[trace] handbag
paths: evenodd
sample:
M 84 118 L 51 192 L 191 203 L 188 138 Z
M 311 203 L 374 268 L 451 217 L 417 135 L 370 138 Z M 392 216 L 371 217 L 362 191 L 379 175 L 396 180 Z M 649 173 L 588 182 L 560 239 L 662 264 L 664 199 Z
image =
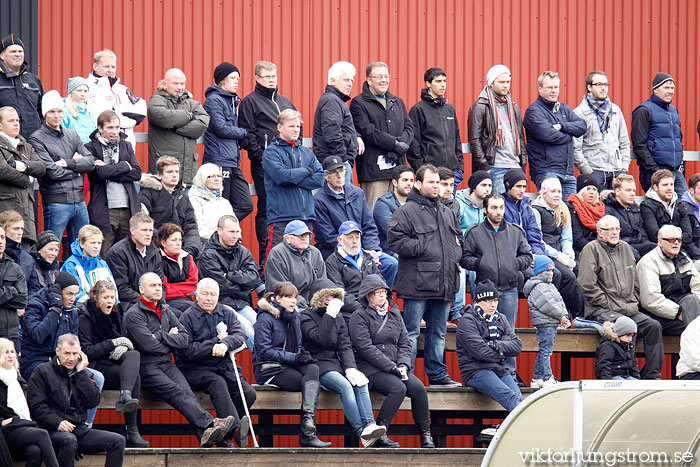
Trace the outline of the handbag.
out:
M 283 371 L 282 365 L 278 362 L 269 361 L 260 363 L 260 372 L 263 377 L 267 379 L 275 376 Z

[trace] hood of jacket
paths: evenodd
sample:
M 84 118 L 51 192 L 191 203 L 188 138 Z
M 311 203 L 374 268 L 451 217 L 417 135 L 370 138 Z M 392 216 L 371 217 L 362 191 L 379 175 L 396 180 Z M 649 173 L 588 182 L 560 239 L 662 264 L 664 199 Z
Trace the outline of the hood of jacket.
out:
M 281 314 L 281 310 L 276 306 L 265 298 L 261 298 L 258 302 L 258 313 L 262 312 L 266 312 L 276 318 L 280 318 Z
M 189 99 L 193 99 L 193 95 L 189 90 L 185 90 L 181 96 L 172 95 L 166 91 L 165 80 L 161 80 L 158 84 L 158 88 L 157 89 L 156 94 L 161 96 L 166 99 L 170 100 L 172 102 L 177 104 Z
M 655 201 L 659 203 L 664 207 L 671 217 L 673 216 L 673 212 L 676 203 L 678 199 L 678 196 L 674 191 L 671 201 L 667 203 L 667 202 L 661 200 L 659 196 L 657 191 L 650 187 L 645 194 L 646 197 Z
M 407 196 L 406 203 L 411 202 L 415 202 L 421 205 L 429 207 L 436 208 L 440 205 L 440 197 L 433 198 L 435 199 L 424 197 L 417 188 L 413 187 Z
M 542 195 L 538 195 L 538 197 L 529 205 L 535 207 L 536 206 L 541 207 L 552 213 L 554 213 L 554 209 L 548 205 L 548 203 L 543 199 Z M 527 197 L 522 198 L 526 200 Z
M 236 93 L 231 93 L 223 89 L 217 85 L 213 84 L 206 89 L 205 94 L 205 98 L 210 98 L 214 96 L 220 96 L 227 99 L 233 99 L 236 106 L 240 103 L 241 99 Z
M 163 185 L 160 179 L 158 179 L 155 175 L 143 173 L 139 182 L 139 186 L 142 188 L 150 189 L 158 191 L 163 189 Z
M 32 256 L 36 262 L 38 267 L 42 270 L 47 270 L 53 267 L 60 268 L 59 262 L 56 258 L 52 263 L 48 263 L 41 255 L 37 250 L 36 244 L 30 248 L 29 252 L 30 256 Z
M 441 96 L 436 98 L 432 96 L 427 88 L 421 89 L 421 94 L 420 96 L 421 100 L 430 104 L 437 107 L 445 105 L 447 103 L 447 99 Z
M 387 297 L 390 302 L 391 290 L 382 276 L 378 274 L 370 274 L 363 279 L 358 292 L 358 297 L 366 300 L 366 296 L 370 293 L 374 291 L 382 288 L 387 290 L 388 297 Z
M 215 249 L 216 250 L 224 255 L 229 256 L 237 252 L 241 244 L 241 240 L 231 247 L 224 247 L 221 243 L 218 233 L 215 231 L 207 241 L 203 247 L 203 251 L 209 248 Z
M 525 296 L 529 296 L 530 293 L 534 287 L 541 283 L 545 283 L 549 282 L 547 276 L 536 275 L 529 278 L 526 282 L 523 287 L 523 292 Z
M 614 322 L 610 321 L 607 321 L 603 324 L 604 336 L 611 340 L 615 342 L 620 342 L 620 340 L 616 333 L 614 331 Z
M 19 76 L 29 71 L 29 63 L 25 60 L 21 66 L 19 73 L 15 73 L 8 68 L 4 61 L 0 60 L 0 72 L 4 74 L 7 78 L 11 78 Z
M 82 249 L 78 237 L 72 243 L 70 247 L 72 255 L 76 257 L 76 258 L 86 270 L 90 270 L 99 267 L 100 258 L 98 253 L 98 257 L 90 257 L 86 256 Z
M 324 308 L 323 302 L 327 299 L 331 299 L 336 298 L 342 301 L 344 300 L 345 293 L 342 288 L 324 288 L 317 291 L 312 295 L 309 305 L 312 310 L 317 311 Z

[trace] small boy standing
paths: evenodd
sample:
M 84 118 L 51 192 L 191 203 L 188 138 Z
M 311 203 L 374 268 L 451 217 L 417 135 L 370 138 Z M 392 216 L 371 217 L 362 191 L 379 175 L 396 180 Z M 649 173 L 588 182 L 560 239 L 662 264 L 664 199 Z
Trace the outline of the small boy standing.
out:
M 637 330 L 636 323 L 630 318 L 626 316 L 621 316 L 613 323 L 609 321 L 603 324 L 604 334 L 595 354 L 595 379 L 608 379 L 637 380 L 641 378 L 635 354 L 635 337 Z
M 526 282 L 523 289 L 524 293 L 527 298 L 532 325 L 536 328 L 536 335 L 539 341 L 539 351 L 535 361 L 535 366 L 530 388 L 541 388 L 551 386 L 559 382 L 553 375 L 550 361 L 558 327 L 566 328 L 570 326 L 567 309 L 559 292 L 552 282 L 554 263 L 547 255 L 536 255 L 533 268 L 535 275 Z

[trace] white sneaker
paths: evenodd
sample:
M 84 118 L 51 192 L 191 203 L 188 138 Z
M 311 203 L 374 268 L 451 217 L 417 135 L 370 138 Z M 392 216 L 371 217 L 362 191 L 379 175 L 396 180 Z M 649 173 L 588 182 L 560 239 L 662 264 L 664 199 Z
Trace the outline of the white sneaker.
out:
M 480 433 L 483 436 L 488 436 L 492 437 L 495 436 L 500 425 L 495 426 L 483 429 Z
M 542 379 L 533 379 L 531 382 L 530 387 L 533 388 L 540 388 L 544 387 L 544 385 L 545 381 Z
M 360 436 L 363 441 L 367 440 L 368 441 L 372 440 L 372 443 L 377 439 L 386 433 L 386 427 L 377 425 L 373 423 L 364 428 Z
M 553 376 L 550 377 L 550 378 L 544 381 L 540 387 L 545 388 L 543 387 L 548 387 L 556 385 L 559 381 Z

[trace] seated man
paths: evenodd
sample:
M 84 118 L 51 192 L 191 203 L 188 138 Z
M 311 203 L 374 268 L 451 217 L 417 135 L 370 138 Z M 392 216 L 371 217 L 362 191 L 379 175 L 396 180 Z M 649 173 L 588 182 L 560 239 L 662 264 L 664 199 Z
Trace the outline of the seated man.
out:
M 141 355 L 141 388 L 151 391 L 185 416 L 189 423 L 195 427 L 202 447 L 209 447 L 222 440 L 225 434 L 232 429 L 235 419 L 231 416 L 224 419 L 213 418 L 210 413 L 202 409 L 183 375 L 171 359 L 171 352 L 188 348 L 189 334 L 166 304 L 161 300 L 163 293 L 162 281 L 158 275 L 153 273 L 144 273 L 139 280 L 140 300 L 128 310 L 124 317 L 124 327 L 127 331 L 127 336 Z
M 251 307 L 251 292 L 255 291 L 261 297 L 265 287 L 263 282 L 258 272 L 259 268 L 251 253 L 242 243 L 241 228 L 237 218 L 232 215 L 225 215 L 219 218 L 217 230 L 205 244 L 198 264 L 200 278 L 210 278 L 216 281 L 219 286 L 221 304 L 230 306 L 242 319 L 241 324 L 248 339 L 248 346 L 252 350 L 254 333 L 253 326 L 256 320 L 256 313 Z
M 371 274 L 379 274 L 379 269 L 372 257 L 365 257 L 361 244 L 362 231 L 359 225 L 353 221 L 346 221 L 341 224 L 338 233 L 336 250 L 325 260 L 327 277 L 331 282 L 345 290 L 344 304 L 340 311 L 349 327 L 351 315 L 361 307 L 359 292 L 360 286 L 365 277 Z
M 414 183 L 414 171 L 409 165 L 399 165 L 394 168 L 391 182 L 392 186 L 392 190 L 381 196 L 376 202 L 373 211 L 373 218 L 378 231 L 378 235 L 382 251 L 397 258 L 399 257 L 388 247 L 387 238 L 388 226 L 392 215 L 399 207 L 405 203 Z
M 27 401 L 32 419 L 49 432 L 59 465 L 63 467 L 73 466 L 77 456 L 83 453 L 90 454 L 106 452 L 105 466 L 114 467 L 122 466 L 125 447 L 125 438 L 121 435 L 113 432 L 93 429 L 86 423 L 88 408 L 96 406 L 100 399 L 100 391 L 88 366 L 88 357 L 81 349 L 78 337 L 71 332 L 58 337 L 54 356 L 50 361 L 39 366 L 29 380 Z
M 286 281 L 292 282 L 298 290 L 298 300 L 300 308 L 307 305 L 311 298 L 311 286 L 317 279 L 326 278 L 326 268 L 321 254 L 317 248 L 310 245 L 311 232 L 305 222 L 301 220 L 293 220 L 286 225 L 282 242 L 270 250 L 265 266 L 265 289 L 273 292 L 279 283 Z
M 644 339 L 645 365 L 641 372 L 642 379 L 660 379 L 660 373 L 664 355 L 661 328 L 659 322 L 640 312 L 638 304 L 638 286 L 636 264 L 633 250 L 627 243 L 619 239 L 620 231 L 619 221 L 613 216 L 605 215 L 597 223 L 597 239 L 590 242 L 581 250 L 578 275 L 578 280 L 585 299 L 584 318 L 601 322 L 616 320 L 621 315 L 629 316 L 637 325 L 639 338 Z
M 328 156 L 323 162 L 323 166 L 325 181 L 321 188 L 314 197 L 316 216 L 314 230 L 316 245 L 325 259 L 337 248 L 337 233 L 340 226 L 344 221 L 353 221 L 360 225 L 363 231 L 362 242 L 363 249 L 373 258 L 378 258 L 380 263 L 379 268 L 389 287 L 392 288 L 398 267 L 398 262 L 395 258 L 384 253 L 381 248 L 375 224 L 363 191 L 354 185 L 345 185 L 345 167 L 343 159 L 337 156 Z
M 100 280 L 108 280 L 117 285 L 108 265 L 100 256 L 103 239 L 102 231 L 98 227 L 88 224 L 80 229 L 78 237 L 71 246 L 71 255 L 62 266 L 62 270 L 68 272 L 78 280 L 80 289 L 76 301 L 80 303 L 88 299 L 89 291 L 95 283 Z
M 139 301 L 139 281 L 142 275 L 147 272 L 154 272 L 162 279 L 164 275 L 160 250 L 152 242 L 154 221 L 146 214 L 140 212 L 131 217 L 129 222 L 130 228 L 130 235 L 116 243 L 110 250 L 105 259 L 114 278 L 118 289 L 118 296 L 123 308 L 127 310 Z
M 639 279 L 640 304 L 647 313 L 661 324 L 663 334 L 670 335 L 680 335 L 685 328 L 692 321 L 700 314 L 700 273 L 694 266 L 687 254 L 681 251 L 682 234 L 680 228 L 670 225 L 664 225 L 659 229 L 658 238 L 658 246 L 643 257 L 637 265 L 637 272 Z
M 634 177 L 627 174 L 621 174 L 614 178 L 612 184 L 614 192 L 603 192 L 608 196 L 600 196 L 605 206 L 605 213 L 614 216 L 619 220 L 621 229 L 620 235 L 620 239 L 628 243 L 633 250 L 637 260 L 655 248 L 656 244 L 651 241 L 646 232 L 640 211 L 640 206 L 635 202 L 636 186 Z
M 240 373 L 240 366 L 238 369 L 243 395 L 239 390 L 232 360 L 229 353 L 245 346 L 246 337 L 236 316 L 229 310 L 219 304 L 219 285 L 214 279 L 204 278 L 198 283 L 196 303 L 181 316 L 181 321 L 191 338 L 186 348 L 177 353 L 177 364 L 193 389 L 203 391 L 209 395 L 219 418 L 234 417 L 234 433 L 227 433 L 217 447 L 233 447 L 228 440 L 232 438 L 239 447 L 246 447 L 250 421 L 245 414 L 244 403 L 248 408 L 253 404 L 256 398 L 255 390 Z

